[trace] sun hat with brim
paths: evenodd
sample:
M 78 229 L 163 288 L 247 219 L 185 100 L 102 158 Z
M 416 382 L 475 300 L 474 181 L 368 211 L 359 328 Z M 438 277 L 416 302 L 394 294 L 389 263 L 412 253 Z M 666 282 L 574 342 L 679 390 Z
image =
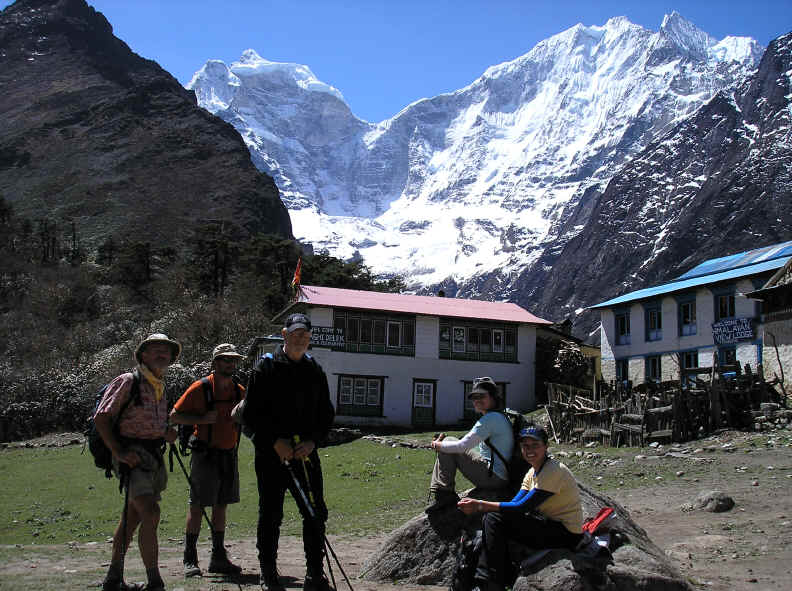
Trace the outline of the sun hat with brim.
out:
M 224 343 L 216 346 L 213 351 L 212 356 L 213 361 L 219 357 L 227 357 L 244 358 L 244 356 L 240 354 L 236 351 L 236 347 L 232 344 L 228 343 Z
M 548 439 L 548 435 L 545 429 L 541 427 L 533 426 L 528 426 L 520 430 L 518 434 L 518 439 L 520 440 L 530 438 L 541 442 L 547 445 Z
M 174 363 L 180 355 L 182 348 L 180 343 L 168 337 L 166 334 L 156 333 L 150 335 L 139 344 L 135 352 L 135 357 L 139 364 L 142 362 L 141 354 L 148 345 L 155 343 L 167 343 L 171 348 L 172 354 L 171 359 L 171 363 Z
M 489 377 L 480 377 L 474 379 L 472 388 L 468 396 L 469 400 L 478 394 L 488 394 L 495 400 L 498 405 L 502 405 L 502 400 L 501 395 L 495 382 Z
M 309 318 L 305 314 L 299 313 L 291 314 L 286 320 L 284 326 L 289 334 L 290 333 L 299 329 L 303 329 L 307 331 L 311 331 L 312 326 Z

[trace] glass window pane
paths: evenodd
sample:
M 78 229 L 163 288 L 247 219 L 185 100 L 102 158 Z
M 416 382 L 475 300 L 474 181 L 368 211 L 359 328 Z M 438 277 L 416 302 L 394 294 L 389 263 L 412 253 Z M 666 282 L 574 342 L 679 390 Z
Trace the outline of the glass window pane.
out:
M 372 406 L 380 406 L 380 383 L 381 383 L 379 379 L 368 379 L 368 387 L 367 391 L 366 404 Z
M 412 321 L 404 321 L 402 324 L 403 330 L 402 335 L 402 339 L 403 345 L 411 347 L 415 344 L 415 323 Z
M 374 330 L 373 339 L 374 344 L 385 344 L 385 320 L 378 319 L 374 321 Z
M 492 331 L 492 348 L 493 352 L 503 352 L 503 346 L 504 348 L 503 339 L 503 330 L 496 329 Z
M 355 378 L 354 383 L 354 405 L 365 405 L 366 401 L 366 396 L 367 386 L 365 378 Z
M 361 318 L 360 325 L 360 343 L 371 343 L 372 335 L 372 323 L 371 319 L 367 318 Z
M 345 338 L 347 343 L 357 343 L 359 340 L 359 327 L 360 319 L 356 317 L 350 317 L 347 321 L 347 334 Z
M 453 352 L 465 352 L 465 327 L 453 327 Z
M 479 335 L 479 329 L 475 328 L 467 328 L 467 350 L 473 352 L 478 351 Z
M 388 347 L 401 347 L 401 323 L 389 321 L 388 324 L 388 341 L 387 343 Z
M 339 399 L 339 404 L 352 404 L 353 398 L 352 394 L 353 388 L 353 379 L 346 377 L 341 377 L 341 387 Z

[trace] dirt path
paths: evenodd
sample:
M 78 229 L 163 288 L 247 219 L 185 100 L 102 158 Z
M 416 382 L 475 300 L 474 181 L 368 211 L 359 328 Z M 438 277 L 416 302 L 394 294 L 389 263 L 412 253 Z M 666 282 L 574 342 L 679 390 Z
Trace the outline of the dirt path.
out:
M 787 543 L 792 526 L 792 431 L 785 430 L 767 435 L 724 433 L 713 439 L 692 443 L 688 447 L 702 447 L 688 459 L 634 457 L 634 449 L 607 469 L 610 478 L 651 472 L 659 464 L 673 465 L 677 476 L 660 479 L 650 477 L 642 488 L 608 491 L 609 495 L 625 506 L 654 542 L 664 549 L 696 588 L 717 591 L 774 591 L 792 588 L 792 547 Z M 0 547 L 0 590 L 54 589 L 72 591 L 96 588 L 106 569 L 109 552 L 108 542 L 76 545 Z M 161 540 L 161 562 L 163 575 L 170 591 L 258 589 L 258 576 L 255 539 L 228 541 L 229 554 L 245 568 L 242 577 L 235 581 L 208 577 L 184 581 L 182 575 L 180 539 Z M 352 581 L 355 591 L 440 591 L 440 587 L 372 583 L 356 579 L 365 560 L 379 549 L 388 534 L 370 537 L 329 537 L 332 545 Z M 300 538 L 283 537 L 278 565 L 289 589 L 300 589 L 305 568 Z M 725 513 L 683 510 L 701 491 L 719 489 L 733 498 L 737 506 Z M 131 550 L 127 568 L 128 580 L 143 581 L 144 573 L 136 549 Z M 202 566 L 208 564 L 209 544 L 205 541 L 198 545 Z M 347 589 L 336 570 L 339 589 Z

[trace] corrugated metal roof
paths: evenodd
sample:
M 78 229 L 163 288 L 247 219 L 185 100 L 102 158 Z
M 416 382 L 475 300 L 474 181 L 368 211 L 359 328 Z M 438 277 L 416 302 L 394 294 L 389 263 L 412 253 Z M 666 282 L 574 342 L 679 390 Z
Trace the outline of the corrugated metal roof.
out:
M 281 317 L 295 304 L 304 303 L 309 305 L 395 312 L 401 313 L 520 323 L 539 324 L 552 324 L 551 322 L 538 317 L 514 303 L 485 301 L 468 299 L 410 295 L 303 285 L 301 289 L 302 293 L 299 300 L 280 313 L 276 318 Z
M 606 308 L 634 301 L 651 298 L 703 285 L 730 280 L 777 269 L 782 267 L 787 263 L 787 258 L 777 258 L 770 260 L 721 272 L 674 281 L 669 283 L 635 291 L 589 307 L 591 309 Z
M 745 267 L 761 262 L 782 258 L 787 259 L 792 256 L 792 241 L 781 243 L 732 255 L 708 260 L 703 262 L 675 279 L 682 280 Z

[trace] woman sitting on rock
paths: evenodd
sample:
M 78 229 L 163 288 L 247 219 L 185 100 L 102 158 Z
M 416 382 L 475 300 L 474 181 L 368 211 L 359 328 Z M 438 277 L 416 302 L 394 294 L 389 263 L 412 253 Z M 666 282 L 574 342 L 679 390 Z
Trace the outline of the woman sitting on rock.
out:
M 431 443 L 432 448 L 438 452 L 430 484 L 430 491 L 435 495 L 435 502 L 425 510 L 429 514 L 442 508 L 456 505 L 459 499 L 455 491 L 455 479 L 457 469 L 478 488 L 491 489 L 504 488 L 508 486 L 507 468 L 497 454 L 492 452 L 491 445 L 495 447 L 504 458 L 511 458 L 514 442 L 511 423 L 504 414 L 496 411 L 503 405 L 501 396 L 494 381 L 488 377 L 481 377 L 474 380 L 472 389 L 468 396 L 472 401 L 475 410 L 482 415 L 472 428 L 461 440 L 441 434 Z
M 517 495 L 510 502 L 495 502 L 466 498 L 459 501 L 458 508 L 466 514 L 484 511 L 482 549 L 475 575 L 476 583 L 480 591 L 503 591 L 507 583 L 508 559 L 507 542 L 513 540 L 536 550 L 547 548 L 564 548 L 572 550 L 581 542 L 583 516 L 578 484 L 567 467 L 547 454 L 547 433 L 542 427 L 530 426 L 519 431 L 519 442 L 522 455 L 531 466 Z

